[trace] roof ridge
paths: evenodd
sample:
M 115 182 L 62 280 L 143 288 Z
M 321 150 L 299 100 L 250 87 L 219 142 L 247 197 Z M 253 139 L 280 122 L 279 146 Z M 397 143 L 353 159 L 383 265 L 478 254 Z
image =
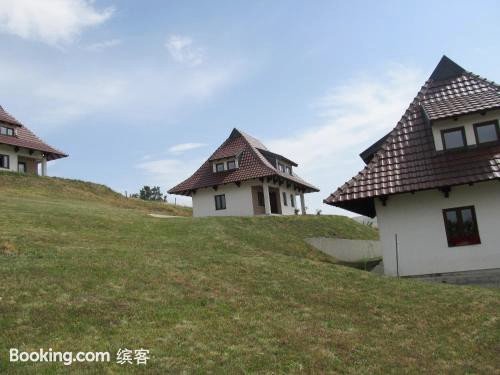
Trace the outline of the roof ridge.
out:
M 495 81 L 491 80 L 469 71 L 466 71 L 465 74 L 469 75 L 486 83 L 491 86 L 493 86 L 494 89 L 499 90 L 500 90 L 500 84 L 497 84 Z
M 11 114 L 6 110 L 5 110 L 3 106 L 0 105 L 0 121 L 3 121 L 14 125 L 21 126 L 25 126 Z
M 265 157 L 260 153 L 255 145 L 254 146 L 247 137 L 248 136 L 258 141 L 267 151 L 267 148 L 257 139 L 235 128 L 233 131 L 236 130 L 241 135 L 244 140 L 250 147 L 252 151 L 267 168 L 271 169 L 272 173 L 277 172 L 277 169 L 273 167 Z

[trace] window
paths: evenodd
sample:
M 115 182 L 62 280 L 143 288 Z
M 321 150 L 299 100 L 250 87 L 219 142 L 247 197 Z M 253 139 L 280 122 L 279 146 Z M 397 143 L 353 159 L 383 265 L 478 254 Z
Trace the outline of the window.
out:
M 14 129 L 8 127 L 0 126 L 0 135 L 14 136 Z
M 441 131 L 443 146 L 445 150 L 461 148 L 466 146 L 466 140 L 465 131 L 463 127 L 447 129 Z
M 216 170 L 217 172 L 221 172 L 224 171 L 224 163 L 217 163 L 216 166 Z
M 222 210 L 226 209 L 226 204 L 225 195 L 223 194 L 221 195 L 216 195 L 215 198 L 215 206 L 216 210 Z
M 449 247 L 452 247 L 468 245 L 481 244 L 480 240 L 474 206 L 469 206 L 467 207 L 463 207 L 447 209 L 443 210 L 443 213 L 448 244 Z
M 19 162 L 18 165 L 18 172 L 21 173 L 26 173 L 26 163 L 24 162 Z
M 290 198 L 291 206 L 294 207 L 295 207 L 295 198 L 294 194 L 290 194 Z
M 265 206 L 264 201 L 264 196 L 263 192 L 257 192 L 257 194 L 258 206 L 263 207 Z
M 0 168 L 8 169 L 10 168 L 9 157 L 8 155 L 1 155 L 0 153 Z
M 236 167 L 236 165 L 235 160 L 230 160 L 227 162 L 227 166 L 228 170 L 235 169 Z
M 285 166 L 283 164 L 279 163 L 278 164 L 278 170 L 282 172 L 285 172 Z
M 285 206 L 288 206 L 287 197 L 287 196 L 286 192 L 283 192 L 282 194 L 283 198 L 283 202 Z
M 290 166 L 286 166 L 286 173 L 290 174 L 291 176 L 292 174 L 292 170 Z
M 474 124 L 474 129 L 477 145 L 486 143 L 495 142 L 500 139 L 500 130 L 499 126 L 498 121 L 492 121 L 490 122 L 486 122 L 482 123 Z

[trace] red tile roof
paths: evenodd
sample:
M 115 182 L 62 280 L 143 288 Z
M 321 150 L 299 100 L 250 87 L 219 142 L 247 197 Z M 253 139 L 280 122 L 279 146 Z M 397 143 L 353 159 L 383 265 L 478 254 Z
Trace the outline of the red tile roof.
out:
M 47 160 L 52 160 L 69 156 L 63 152 L 52 147 L 44 142 L 31 131 L 7 112 L 0 106 L 0 123 L 5 123 L 16 126 L 15 131 L 16 132 L 15 136 L 0 135 L 0 144 L 5 144 L 28 149 L 40 151 L 46 154 Z
M 325 199 L 325 203 L 347 209 L 368 216 L 375 216 L 374 198 L 396 194 L 436 188 L 442 188 L 500 178 L 500 143 L 478 147 L 469 147 L 465 150 L 448 151 L 444 152 L 435 150 L 431 124 L 428 121 L 497 108 L 490 104 L 500 102 L 500 86 L 476 75 L 464 70 L 444 56 L 431 77 L 422 88 L 393 130 L 380 143 L 377 151 L 365 159 L 368 163 L 363 170 Z M 436 102 L 448 104 L 441 106 L 430 104 Z M 365 153 L 370 155 L 369 148 Z
M 229 137 L 193 175 L 167 192 L 171 194 L 189 195 L 193 191 L 200 188 L 209 187 L 230 183 L 234 183 L 257 178 L 271 177 L 284 179 L 296 184 L 299 188 L 309 192 L 319 190 L 296 175 L 291 175 L 278 171 L 265 157 L 258 149 L 268 150 L 259 140 L 258 140 L 241 131 L 234 129 Z M 228 171 L 214 173 L 212 167 L 212 160 L 239 155 L 239 168 Z

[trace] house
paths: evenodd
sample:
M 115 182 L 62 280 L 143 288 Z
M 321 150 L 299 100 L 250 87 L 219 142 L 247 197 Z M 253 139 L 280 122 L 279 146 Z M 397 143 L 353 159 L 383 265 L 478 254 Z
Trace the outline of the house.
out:
M 47 173 L 47 161 L 54 160 L 60 158 L 67 157 L 68 155 L 50 146 L 41 140 L 25 126 L 7 112 L 0 106 L 0 171 L 10 171 L 33 174 L 39 174 L 39 170 L 44 177 Z
M 258 140 L 235 128 L 230 135 L 214 153 L 203 164 L 192 176 L 168 191 L 171 194 L 192 196 L 193 216 L 246 216 L 270 214 L 285 215 L 292 215 L 299 212 L 306 214 L 304 194 L 311 192 L 319 192 L 317 188 L 297 176 L 295 169 L 298 165 L 293 161 L 281 155 L 271 152 Z
M 323 202 L 363 215 L 377 217 L 383 251 L 385 273 L 391 275 L 426 275 L 451 273 L 493 269 L 500 269 L 500 86 L 465 70 L 450 59 L 444 56 L 393 130 L 360 155 L 366 164 L 363 170 L 328 197 Z

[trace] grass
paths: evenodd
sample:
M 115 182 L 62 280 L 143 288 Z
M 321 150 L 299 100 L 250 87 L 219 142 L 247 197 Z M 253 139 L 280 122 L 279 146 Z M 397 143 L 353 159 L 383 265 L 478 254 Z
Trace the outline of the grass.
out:
M 60 178 L 47 178 L 22 174 L 7 172 L 0 172 L 0 189 L 4 195 L 11 196 L 16 196 L 31 200 L 46 200 L 53 201 L 54 196 L 59 199 L 56 201 L 67 200 L 79 202 L 90 203 L 94 205 L 102 204 L 106 206 L 110 206 L 133 209 L 148 212 L 179 216 L 192 216 L 192 209 L 188 207 L 176 206 L 159 202 L 151 202 L 138 199 L 128 199 L 104 185 L 97 184 L 78 180 L 71 180 Z
M 50 374 L 69 370 L 61 364 L 8 363 L 8 348 L 32 351 L 41 348 L 65 351 L 109 351 L 114 355 L 119 348 L 149 348 L 151 357 L 146 368 L 149 373 L 332 373 L 500 373 L 500 294 L 498 290 L 454 286 L 378 277 L 365 272 L 335 264 L 332 259 L 312 249 L 302 239 L 311 236 L 336 236 L 342 238 L 374 239 L 378 236 L 375 230 L 343 217 L 335 216 L 244 218 L 200 218 L 158 219 L 147 216 L 148 210 L 182 210 L 177 207 L 150 205 L 121 198 L 106 188 L 87 183 L 5 174 L 0 179 L 0 372 Z M 71 370 L 84 373 L 143 372 L 137 365 L 91 364 L 72 364 Z

